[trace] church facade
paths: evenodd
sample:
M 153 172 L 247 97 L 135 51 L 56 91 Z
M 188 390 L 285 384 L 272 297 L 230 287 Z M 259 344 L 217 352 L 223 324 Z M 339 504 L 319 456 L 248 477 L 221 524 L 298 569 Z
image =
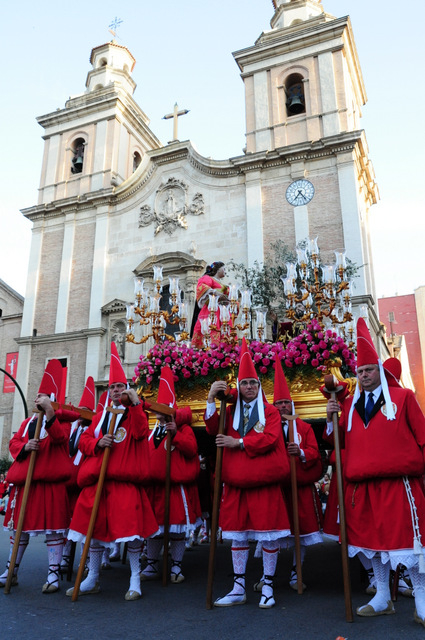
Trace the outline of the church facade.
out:
M 369 305 L 373 325 L 374 285 L 368 226 L 369 210 L 379 196 L 360 118 L 366 95 L 349 17 L 336 18 L 326 13 L 319 0 L 275 0 L 271 29 L 261 34 L 254 44 L 233 54 L 246 90 L 246 148 L 243 155 L 219 162 L 199 155 L 189 141 L 174 140 L 164 147 L 149 128 L 149 119 L 132 97 L 136 85 L 132 77 L 135 61 L 129 50 L 113 41 L 93 49 L 84 93 L 67 101 L 64 107 L 38 118 L 45 142 L 38 204 L 22 211 L 34 224 L 19 351 L 19 383 L 32 398 L 48 358 L 61 358 L 68 370 L 66 398 L 78 403 L 87 375 L 93 376 L 100 391 L 108 377 L 110 340 L 117 341 L 130 380 L 142 347 L 125 343 L 125 303 L 134 300 L 133 275 L 143 276 L 152 289 L 154 264 L 162 264 L 164 276 L 178 275 L 191 317 L 195 302 L 196 281 L 211 261 L 264 262 L 271 243 L 279 237 L 290 247 L 308 236 L 317 237 L 323 260 L 332 260 L 333 250 L 344 250 L 357 265 L 364 265 L 356 284 L 355 302 Z M 16 400 L 14 429 L 23 417 Z

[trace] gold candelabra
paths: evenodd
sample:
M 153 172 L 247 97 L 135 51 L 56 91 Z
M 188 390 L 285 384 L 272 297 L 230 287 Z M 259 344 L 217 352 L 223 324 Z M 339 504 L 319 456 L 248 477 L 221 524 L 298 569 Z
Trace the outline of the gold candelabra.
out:
M 153 272 L 154 288 L 151 294 L 148 288 L 144 288 L 144 279 L 138 276 L 134 277 L 134 286 L 135 302 L 126 305 L 127 311 L 126 316 L 127 324 L 126 341 L 136 344 L 142 344 L 152 337 L 157 345 L 165 339 L 176 341 L 175 337 L 166 333 L 166 326 L 179 324 L 180 332 L 177 336 L 178 341 L 187 340 L 189 336 L 187 329 L 187 304 L 181 300 L 182 293 L 179 287 L 179 278 L 175 276 L 169 276 L 169 289 L 171 301 L 171 311 L 160 309 L 163 277 L 161 265 L 153 265 Z M 141 339 L 137 340 L 135 336 L 134 329 L 136 324 L 149 328 Z
M 251 298 L 252 294 L 249 289 L 244 289 L 240 291 L 238 285 L 229 285 L 229 291 L 228 298 L 225 300 L 212 291 L 209 295 L 208 310 L 208 316 L 200 320 L 201 326 L 201 332 L 203 336 L 204 347 L 207 348 L 211 345 L 212 337 L 212 332 L 220 332 L 220 342 L 235 345 L 238 341 L 238 331 L 249 333 L 251 322 Z M 264 334 L 265 320 L 264 326 L 258 330 Z M 239 304 L 239 292 L 241 296 L 241 300 Z M 216 320 L 219 319 L 219 327 Z
M 347 266 L 345 252 L 334 252 L 336 260 L 334 265 L 321 265 L 319 258 L 319 250 L 316 238 L 308 241 L 306 248 L 297 248 L 297 263 L 286 263 L 287 274 L 281 278 L 284 288 L 284 293 L 286 300 L 286 314 L 297 326 L 309 321 L 315 317 L 323 328 L 331 328 L 339 333 L 343 339 L 347 341 L 350 347 L 354 345 L 355 326 L 353 320 L 351 299 L 352 295 L 352 284 L 346 276 Z M 309 277 L 311 267 L 313 278 Z

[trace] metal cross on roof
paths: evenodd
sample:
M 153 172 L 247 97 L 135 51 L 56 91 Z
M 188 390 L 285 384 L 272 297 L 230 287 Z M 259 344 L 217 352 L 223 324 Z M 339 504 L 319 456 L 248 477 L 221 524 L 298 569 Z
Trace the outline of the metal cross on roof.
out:
M 116 17 L 114 19 L 109 26 L 109 32 L 114 36 L 112 37 L 116 37 L 117 33 L 116 32 L 119 27 L 122 23 L 123 21 L 120 19 Z

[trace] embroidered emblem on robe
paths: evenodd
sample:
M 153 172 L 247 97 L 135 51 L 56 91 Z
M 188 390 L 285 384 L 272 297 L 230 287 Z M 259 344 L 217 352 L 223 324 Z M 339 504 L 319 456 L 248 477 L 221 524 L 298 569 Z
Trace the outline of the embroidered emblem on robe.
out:
M 114 435 L 114 441 L 118 443 L 122 442 L 126 437 L 127 433 L 126 429 L 123 427 L 118 427 Z
M 385 403 L 380 409 L 384 416 L 386 417 L 387 416 L 387 412 L 386 405 Z M 394 410 L 394 414 L 398 413 L 397 412 L 397 406 L 393 401 L 392 404 Z

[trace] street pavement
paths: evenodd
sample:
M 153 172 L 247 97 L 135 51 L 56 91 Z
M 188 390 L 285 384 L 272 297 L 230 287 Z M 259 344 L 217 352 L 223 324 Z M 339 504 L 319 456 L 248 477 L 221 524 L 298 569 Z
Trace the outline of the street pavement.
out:
M 308 549 L 302 579 L 308 586 L 303 595 L 299 595 L 288 586 L 293 553 L 285 551 L 280 554 L 275 582 L 276 606 L 268 611 L 258 607 L 260 595 L 252 590 L 252 586 L 261 576 L 261 560 L 254 557 L 255 545 L 251 550 L 247 571 L 247 603 L 243 606 L 206 610 L 206 590 L 209 544 L 198 545 L 187 551 L 183 562 L 184 582 L 163 587 L 160 581 L 143 583 L 143 598 L 137 601 L 127 602 L 124 597 L 129 585 L 130 567 L 114 562 L 111 569 L 101 573 L 101 594 L 80 597 L 74 604 L 64 593 L 71 584 L 64 580 L 58 593 L 46 595 L 40 591 L 47 574 L 47 553 L 42 535 L 31 539 L 20 568 L 18 585 L 6 596 L 0 588 L 0 640 L 22 640 L 44 638 L 51 640 L 214 640 L 335 640 L 339 636 L 348 640 L 414 640 L 425 637 L 425 629 L 413 621 L 414 601 L 399 595 L 395 615 L 372 618 L 361 618 L 355 615 L 352 623 L 346 623 L 339 545 L 331 541 Z M 232 586 L 230 544 L 218 544 L 213 598 L 225 595 Z M 369 597 L 365 595 L 358 560 L 350 560 L 353 608 L 367 603 Z M 9 546 L 9 534 L 0 528 L 0 568 L 6 564 Z

